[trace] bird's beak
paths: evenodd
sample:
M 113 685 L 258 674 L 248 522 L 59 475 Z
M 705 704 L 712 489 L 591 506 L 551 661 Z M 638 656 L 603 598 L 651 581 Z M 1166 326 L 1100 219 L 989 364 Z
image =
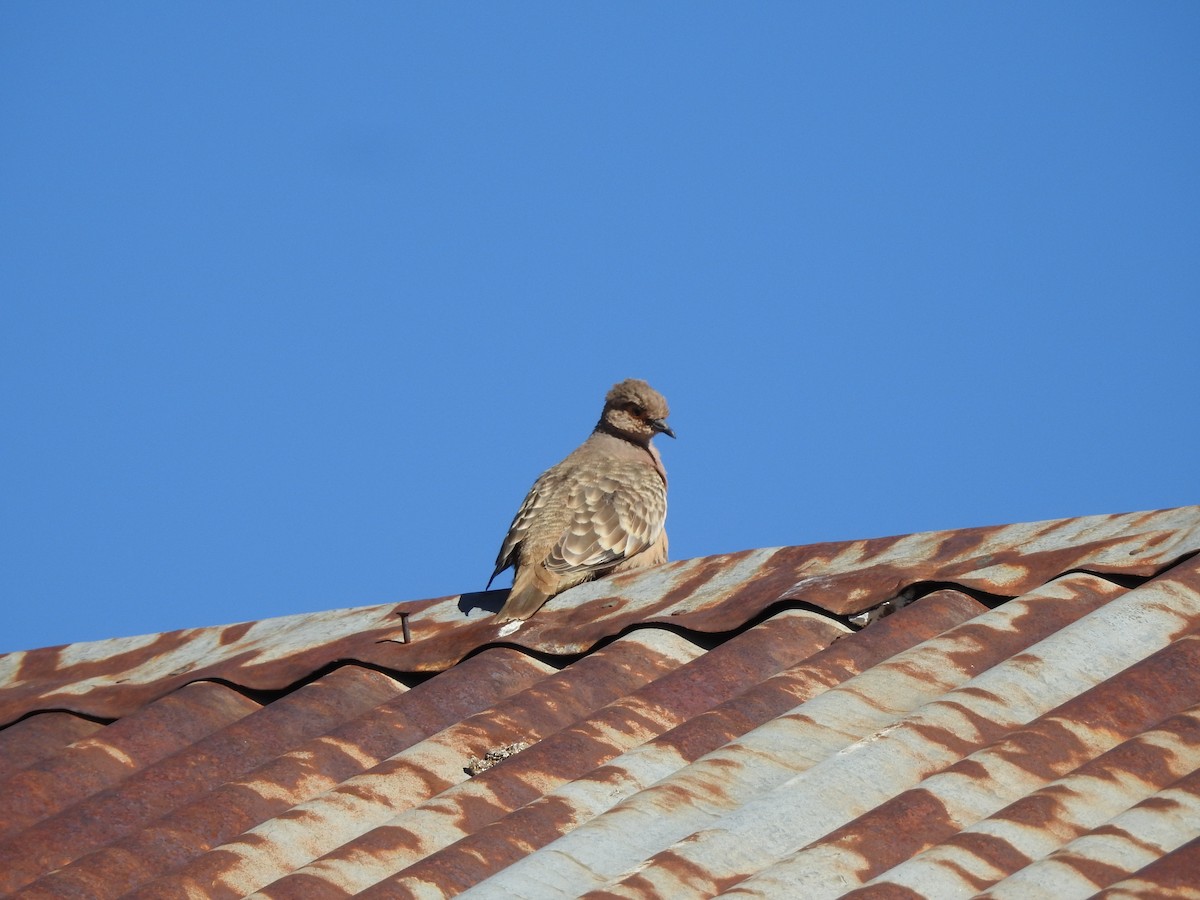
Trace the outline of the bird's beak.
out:
M 662 419 L 650 419 L 649 423 L 655 432 L 662 433 L 672 438 L 676 437 L 675 433 L 669 425 Z

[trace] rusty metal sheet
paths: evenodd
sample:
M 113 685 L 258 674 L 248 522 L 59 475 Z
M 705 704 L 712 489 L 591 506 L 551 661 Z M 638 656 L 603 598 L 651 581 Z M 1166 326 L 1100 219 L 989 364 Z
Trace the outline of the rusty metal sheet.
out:
M 477 833 L 502 816 L 535 801 L 562 784 L 580 778 L 620 754 L 712 709 L 773 675 L 821 651 L 847 630 L 827 618 L 809 611 L 787 610 L 706 652 L 510 759 L 506 764 L 453 787 L 264 889 L 263 896 L 315 900 L 358 892 L 457 841 Z
M 161 897 L 164 892 L 199 892 L 212 899 L 244 897 L 420 803 L 467 779 L 466 763 L 491 749 L 519 742 L 535 743 L 701 654 L 702 647 L 663 629 L 646 629 L 629 634 L 579 660 L 568 671 L 553 672 L 521 692 L 487 710 L 466 719 L 392 757 L 363 774 L 347 780 L 333 790 L 260 825 L 173 874 L 128 894 L 132 897 Z
M 47 712 L 32 716 L 0 731 L 0 782 L 41 760 L 54 755 L 72 743 L 85 738 L 104 728 L 103 724 L 70 713 Z
M 1125 589 L 1092 575 L 1071 574 L 940 634 L 810 698 L 798 697 L 800 705 L 711 753 L 482 883 L 479 896 L 498 896 L 512 891 L 531 896 L 578 896 L 641 864 L 647 856 L 681 841 L 695 842 L 698 833 L 741 808 L 756 808 L 756 801 L 778 793 L 782 784 L 825 761 L 845 757 L 850 747 L 874 745 L 879 737 L 915 711 L 1005 663 L 1093 611 L 1124 598 Z M 830 789 L 853 795 L 862 788 L 848 782 Z M 661 895 L 672 896 L 680 887 L 669 876 Z M 947 709 L 957 728 L 962 714 L 953 703 Z M 731 859 L 715 865 L 728 865 L 748 850 L 735 847 Z
M 921 582 L 946 582 L 995 594 L 1013 597 L 1068 571 L 1081 570 L 1109 574 L 1152 574 L 1196 551 L 1200 507 L 1185 507 L 1174 510 L 1113 516 L 1097 516 L 948 532 L 937 532 L 832 545 L 822 552 L 819 545 L 808 546 L 801 577 L 783 596 L 793 599 L 804 599 L 834 613 L 849 615 L 901 594 L 908 585 Z M 1145 567 L 1153 559 L 1160 564 Z
M 334 688 L 329 705 L 341 708 L 347 718 L 330 731 L 298 744 L 243 776 L 227 782 L 159 819 L 43 878 L 36 886 L 55 896 L 70 896 L 74 891 L 93 900 L 118 896 L 169 872 L 249 829 L 325 792 L 408 747 L 529 686 L 554 670 L 545 664 L 508 648 L 496 648 L 474 656 L 434 681 L 427 681 L 406 691 L 403 685 L 391 684 L 383 702 L 356 715 L 359 704 L 343 701 L 336 691 L 337 682 L 322 679 L 325 688 Z
M 194 744 L 205 737 L 260 709 L 260 705 L 224 686 L 206 682 L 192 684 L 85 739 L 78 741 L 63 751 L 14 775 L 0 786 L 0 794 L 7 799 L 0 807 L 0 842 L 97 792 L 116 786 L 132 774 Z
M 578 654 L 634 625 L 663 622 L 711 634 L 736 629 L 775 603 L 793 599 L 843 616 L 859 612 L 891 599 L 916 583 L 945 582 L 1008 596 L 1023 593 L 1069 569 L 1148 575 L 1200 548 L 1200 507 L 920 534 L 893 538 L 749 551 L 680 562 L 584 584 L 556 598 L 530 622 L 496 626 L 492 614 L 503 600 L 504 592 L 477 593 L 404 604 L 388 604 L 0 655 L 0 725 L 34 710 L 55 708 L 110 718 L 123 715 L 191 681 L 213 678 L 255 689 L 282 689 L 337 660 L 351 660 L 404 672 L 442 671 L 481 647 L 501 643 L 550 654 Z M 406 618 L 410 639 L 406 644 L 400 615 Z
M 1138 900 L 1142 898 L 1174 898 L 1178 900 L 1200 900 L 1200 887 L 1196 874 L 1200 869 L 1200 838 L 1196 838 L 1183 845 L 1171 853 L 1162 857 L 1122 880 L 1109 886 L 1093 895 L 1096 900 Z
M 1045 859 L 1037 861 L 982 893 L 988 900 L 1024 900 L 1032 896 L 1053 896 L 1062 900 L 1091 897 L 1099 890 L 1140 872 L 1145 873 L 1156 862 L 1173 851 L 1193 843 L 1200 837 L 1200 771 L 1196 771 L 1112 819 L 1104 825 L 1071 842 Z M 1152 892 L 1149 896 L 1167 896 Z
M 936 881 L 945 889 L 951 888 L 955 873 L 961 878 L 960 889 L 974 893 L 1053 853 L 1068 841 L 1097 828 L 1113 817 L 1200 768 L 1200 707 L 1194 707 L 1109 750 L 1065 776 L 1022 797 L 1005 808 L 962 829 L 931 848 L 908 858 L 914 851 L 910 841 L 897 853 L 885 847 L 883 859 L 863 853 L 852 883 L 878 874 L 867 886 L 845 896 L 858 898 L 881 897 L 893 892 L 894 884 L 916 889 L 915 884 Z M 839 843 L 828 858 L 842 859 L 848 843 L 834 835 L 805 850 Z M 904 819 L 922 827 L 916 829 L 935 839 L 926 819 L 917 820 L 915 805 Z M 1169 680 L 1156 688 L 1167 696 L 1173 692 Z M 1040 750 L 1030 760 L 1042 759 Z M 1129 702 L 1133 698 L 1123 697 L 1117 702 Z M 884 812 L 882 806 L 870 816 Z M 851 824 L 866 828 L 866 822 Z M 872 850 L 880 851 L 877 841 Z
M 1167 729 L 1144 733 L 1160 720 L 1200 701 L 1200 636 L 1191 636 L 1175 642 L 1053 710 L 1028 725 L 926 779 L 727 892 L 741 896 L 802 896 L 815 900 L 844 896 L 883 896 L 900 887 L 924 896 L 969 896 L 1009 874 L 1014 861 L 1033 859 L 1031 841 L 1053 839 L 1052 823 L 1064 830 L 1065 822 L 1048 820 L 1047 815 L 1076 810 L 1075 829 L 1087 818 L 1096 819 L 1107 808 L 1118 813 L 1195 768 L 1200 759 L 1200 716 L 1184 714 L 1170 720 Z M 874 875 L 880 875 L 861 891 L 845 892 Z M 1026 839 L 1015 845 L 1004 842 L 1003 833 Z M 1049 780 L 1072 773 L 1048 789 Z M 1165 783 L 1151 789 L 1153 778 Z
M 0 844 L 0 894 L 20 888 L 42 875 L 124 836 L 258 766 L 297 743 L 326 732 L 344 720 L 392 697 L 401 687 L 386 675 L 357 667 L 345 667 L 248 714 L 163 759 L 159 764 L 137 769 L 112 789 L 94 794 L 34 824 Z
M 783 784 L 722 814 L 603 888 L 603 895 L 625 897 L 715 895 L 738 885 L 738 892 L 777 897 L 777 884 L 758 892 L 746 880 L 939 771 L 1110 678 L 1200 626 L 1200 559 L 1179 566 L 1169 574 L 1128 592 L 1030 647 L 837 753 L 830 753 Z M 835 693 L 831 692 L 797 710 L 789 738 L 792 746 L 813 739 L 811 707 Z M 893 688 L 881 684 L 870 698 L 877 705 Z
M 753 552 L 679 563 L 573 589 L 524 626 L 490 625 L 503 591 L 0 656 L 0 711 L 44 710 L 0 732 L 0 887 L 24 898 L 209 896 L 288 898 L 425 896 L 696 895 L 719 892 L 818 897 L 858 884 L 860 896 L 960 895 L 990 886 L 1005 897 L 1058 878 L 1072 890 L 1179 884 L 1180 861 L 1195 857 L 1193 800 L 1200 722 L 1198 638 L 1188 634 L 1200 612 L 1195 549 L 1200 507 Z M 823 610 L 843 614 L 953 584 L 1013 599 L 990 610 L 956 590 L 939 590 L 852 634 Z M 530 747 L 472 779 L 463 770 L 469 758 L 525 738 Z M 107 726 L 62 711 L 88 706 L 133 711 Z M 396 611 L 413 611 L 406 645 Z M 807 889 L 817 860 L 826 886 Z
M 842 640 L 662 735 L 626 753 L 580 778 L 420 861 L 360 895 L 366 897 L 454 895 L 483 880 L 623 800 L 673 774 L 693 761 L 794 707 L 801 699 L 811 696 L 986 610 L 980 604 L 956 592 L 944 591 L 928 597 L 867 631 Z

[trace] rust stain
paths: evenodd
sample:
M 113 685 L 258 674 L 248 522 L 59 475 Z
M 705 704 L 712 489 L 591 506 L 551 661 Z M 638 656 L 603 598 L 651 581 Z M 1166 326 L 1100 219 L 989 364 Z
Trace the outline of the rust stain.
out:
M 33 765 L 14 775 L 6 784 L 6 802 L 0 805 L 0 837 L 6 837 L 34 826 L 87 797 L 116 785 L 135 773 L 260 709 L 258 704 L 225 687 L 207 683 L 187 686 L 154 706 L 104 729 L 101 733 L 76 743 L 61 753 Z
M 652 864 L 665 870 L 679 885 L 683 885 L 692 896 L 714 897 L 728 891 L 744 879 L 741 875 L 718 877 L 708 870 L 669 850 L 651 857 Z M 589 900 L 600 900 L 604 898 L 628 898 L 629 894 L 650 898 L 658 898 L 663 896 L 657 884 L 641 874 L 636 874 L 621 880 L 623 891 L 619 894 L 602 889 L 588 892 L 581 896 Z
M 97 793 L 36 823 L 0 847 L 0 893 L 22 887 L 42 873 L 63 866 L 152 822 L 157 816 L 178 809 L 274 757 L 294 741 L 303 741 L 326 731 L 344 717 L 370 708 L 394 695 L 394 683 L 384 675 L 347 666 L 200 739 L 154 766 L 140 768 L 123 781 L 119 794 Z M 119 879 L 112 872 L 111 889 L 117 891 Z
M 800 703 L 875 666 L 909 679 L 938 678 L 938 672 L 891 656 L 953 628 L 936 650 L 968 676 L 1007 660 L 1052 679 L 1033 645 L 1125 593 L 1130 582 L 1076 571 L 1150 578 L 1200 547 L 1200 508 L 733 553 L 628 573 L 569 592 L 516 632 L 502 637 L 484 608 L 503 594 L 440 598 L 403 606 L 412 627 L 405 636 L 395 604 L 9 654 L 0 693 L 0 752 L 0 891 L 21 890 L 24 896 L 157 898 L 197 889 L 213 897 L 244 895 L 248 878 L 263 878 L 272 897 L 405 896 L 431 887 L 450 894 L 467 888 L 544 847 L 594 815 L 557 787 L 632 795 L 647 788 L 623 762 L 631 747 L 685 765 L 792 711 Z M 1075 839 L 1070 788 L 1051 782 L 1069 773 L 1126 785 L 1132 777 L 1156 789 L 1186 790 L 1170 740 L 1200 746 L 1200 683 L 1200 567 L 1185 563 L 1159 579 L 1162 611 L 1177 617 L 1169 645 L 1019 729 L 1004 728 L 979 711 L 1003 707 L 1008 698 L 966 687 L 942 702 L 962 723 L 908 722 L 915 735 L 961 759 L 944 771 L 982 784 L 1015 770 L 1039 787 L 990 816 Z M 866 880 L 939 843 L 1010 873 L 1032 862 L 1006 840 L 964 827 L 932 782 L 893 797 L 818 840 L 865 860 L 855 875 Z M 811 613 L 778 615 L 747 629 L 747 623 L 788 604 L 843 615 L 871 608 L 914 586 L 955 584 L 999 598 L 1022 594 L 1004 628 L 968 621 L 986 608 L 956 589 L 936 590 L 848 638 L 835 623 Z M 308 802 L 329 792 L 383 809 L 374 827 L 348 828 L 309 868 L 295 869 L 265 822 L 318 841 L 330 820 Z M 739 891 L 744 874 L 722 859 L 711 867 L 670 849 L 649 854 L 665 879 L 697 892 Z M 732 752 L 705 768 L 708 778 L 682 776 L 657 788 L 665 808 L 703 798 L 728 806 L 721 768 L 754 765 Z M 442 765 L 511 739 L 529 740 L 531 747 L 471 781 Z M 661 653 L 611 637 L 660 622 L 712 649 Z M 1182 859 L 1198 864 L 1195 842 L 1136 873 L 1146 884 L 1180 884 Z M 1054 855 L 1103 886 L 1128 876 L 1116 867 L 1066 853 Z M 624 878 L 620 890 L 652 896 L 663 887 L 647 875 Z M 1177 800 L 1161 795 L 1138 803 L 1148 814 L 1176 815 Z M 946 877 L 984 889 L 987 883 L 950 858 Z M 912 897 L 901 885 L 880 884 L 846 896 Z M 358 862 L 375 873 L 375 883 L 342 881 Z M 402 752 L 424 741 L 437 766 Z M 1126 832 L 1100 826 L 1089 833 L 1139 842 Z M 560 659 L 558 673 L 527 652 Z M 69 711 L 118 721 L 104 726 Z M 226 685 L 246 688 L 264 707 Z
M 71 744 L 93 735 L 102 730 L 104 725 L 69 713 L 49 712 L 33 715 L 0 731 L 0 782 L 44 759 L 55 755 Z
M 957 831 L 960 825 L 951 818 L 944 803 L 929 791 L 919 788 L 904 793 L 893 801 L 886 811 L 880 808 L 831 833 L 821 843 L 836 844 L 863 858 L 863 863 L 855 873 L 861 882 L 865 882 L 931 845 L 929 838 L 913 838 L 918 835 L 928 836 Z
M 228 626 L 220 629 L 219 641 L 221 645 L 228 645 L 236 642 L 242 639 L 250 630 L 254 624 L 253 622 L 249 622 Z
M 890 884 L 881 884 L 861 887 L 841 895 L 842 898 L 854 898 L 854 900 L 929 900 L 926 896 L 915 891 L 898 885 Z
M 957 531 L 739 553 L 675 563 L 621 575 L 569 591 L 503 643 L 550 654 L 577 654 L 630 626 L 661 620 L 708 633 L 734 630 L 775 602 L 798 599 L 841 616 L 878 606 L 905 586 L 925 582 L 958 582 L 975 589 L 1010 595 L 1025 592 L 1069 569 L 1149 575 L 1200 547 L 1194 508 Z M 58 708 L 108 718 L 123 715 L 189 682 L 207 678 L 263 690 L 282 689 L 337 659 L 381 666 L 400 672 L 442 672 L 476 649 L 501 641 L 489 615 L 465 615 L 475 608 L 459 595 L 404 604 L 411 619 L 413 640 L 404 644 L 392 604 L 54 648 L 8 655 L 16 661 L 14 676 L 0 686 L 0 723 L 12 722 L 34 709 Z M 1063 547 L 1024 549 L 1021 541 L 1063 542 Z M 715 591 L 709 587 L 736 569 L 738 580 Z M 91 683 L 84 694 L 71 687 Z M 594 597 L 572 604 L 569 597 Z
M 839 641 L 814 654 L 797 640 L 779 641 L 780 649 L 790 649 L 796 664 L 709 710 L 691 718 L 647 744 L 674 752 L 690 762 L 796 706 L 800 694 L 814 692 L 801 684 L 827 685 L 843 681 L 907 648 L 983 611 L 983 607 L 964 595 L 947 591 L 928 597 L 848 640 Z M 559 796 L 546 795 L 406 868 L 402 874 L 379 885 L 376 896 L 399 896 L 421 884 L 435 884 L 449 893 L 463 890 L 513 863 L 580 824 L 579 810 Z M 629 783 L 630 774 L 618 767 L 605 764 L 581 777 L 584 781 L 621 787 Z M 759 632 L 782 628 L 797 620 L 772 619 L 738 637 L 748 649 L 759 645 Z M 743 666 L 747 658 L 739 651 L 736 658 Z
M 1162 788 L 1179 776 L 1166 762 L 1164 751 L 1152 742 L 1139 741 L 1136 736 L 1162 722 L 1168 732 L 1195 736 L 1199 724 L 1195 715 L 1168 717 L 1200 702 L 1200 642 L 1189 640 L 1171 645 L 1005 737 L 991 749 L 996 756 L 1021 766 L 1046 782 L 1073 771 L 1102 777 L 1106 773 L 1132 774 Z M 976 833 L 956 834 L 966 824 L 949 816 L 941 802 L 924 788 L 915 788 L 887 801 L 822 839 L 819 844 L 838 845 L 852 851 L 865 862 L 856 873 L 864 882 L 943 841 L 975 854 L 1008 875 L 1030 862 L 1005 842 Z M 1056 788 L 1050 787 L 1015 801 L 994 817 L 1046 829 L 1059 818 Z M 1077 722 L 1109 736 L 1112 745 L 1102 756 L 1062 723 Z M 947 770 L 985 783 L 995 777 L 978 759 L 962 759 Z M 1167 798 L 1150 798 L 1139 805 L 1149 808 Z M 969 877 L 977 891 L 989 885 Z
M 1081 876 L 1098 888 L 1109 885 L 1125 877 L 1128 873 L 1119 866 L 1065 852 L 1055 853 L 1053 858 L 1058 863 L 1072 868 Z
M 1162 857 L 1118 883 L 1095 894 L 1096 900 L 1108 900 L 1113 897 L 1141 896 L 1149 898 L 1184 896 L 1194 895 L 1197 885 L 1197 872 L 1200 872 L 1200 836 L 1190 841 L 1170 854 Z

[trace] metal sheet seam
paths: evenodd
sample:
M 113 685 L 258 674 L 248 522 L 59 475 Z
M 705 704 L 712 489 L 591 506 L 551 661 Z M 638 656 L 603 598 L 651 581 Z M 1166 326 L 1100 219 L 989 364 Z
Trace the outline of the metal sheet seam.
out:
M 567 725 L 591 702 L 603 704 L 702 652 L 699 647 L 668 631 L 659 629 L 625 636 L 580 661 L 580 665 L 606 674 L 589 681 L 586 692 L 565 673 L 554 672 L 498 706 L 477 714 L 426 739 L 330 791 L 252 829 L 218 849 L 213 857 L 225 860 L 221 873 L 207 873 L 198 883 L 203 888 L 215 878 L 214 896 L 243 896 L 316 859 L 335 848 L 468 777 L 464 769 L 469 759 L 493 747 L 525 738 L 535 741 Z
M 337 885 L 344 890 L 359 891 L 481 828 L 517 807 L 539 798 L 526 792 L 523 782 L 534 782 L 541 797 L 657 737 L 675 726 L 725 702 L 731 702 L 736 694 L 826 647 L 845 631 L 829 622 L 826 617 L 808 611 L 784 610 L 760 625 L 737 636 L 528 749 L 502 772 L 492 772 L 455 786 L 384 823 L 366 840 L 342 847 L 286 877 L 294 882 L 301 874 Z M 505 792 L 497 793 L 492 775 L 507 776 Z M 609 793 L 615 788 L 609 779 L 604 786 Z
M 796 703 L 874 666 L 900 652 L 985 612 L 985 608 L 961 594 L 945 590 L 922 600 L 921 606 L 902 611 L 866 634 L 854 634 L 759 684 L 722 705 L 625 754 L 583 777 L 568 783 L 488 827 L 411 866 L 381 887 L 380 896 L 441 890 L 451 894 L 465 890 L 599 814 L 678 771 L 713 750 L 794 707 Z

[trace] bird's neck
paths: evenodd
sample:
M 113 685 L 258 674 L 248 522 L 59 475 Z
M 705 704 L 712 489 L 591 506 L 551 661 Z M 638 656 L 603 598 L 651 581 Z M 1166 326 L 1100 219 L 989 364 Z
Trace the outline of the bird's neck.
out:
M 602 417 L 597 424 L 593 433 L 607 435 L 650 450 L 650 441 L 653 435 L 637 435 L 617 428 Z
M 602 420 L 596 427 L 590 440 L 609 441 L 616 441 L 616 444 L 610 444 L 616 454 L 632 459 L 639 458 L 641 454 L 647 454 L 665 485 L 667 480 L 665 469 L 657 449 L 650 442 L 650 437 L 634 436 L 615 428 Z

